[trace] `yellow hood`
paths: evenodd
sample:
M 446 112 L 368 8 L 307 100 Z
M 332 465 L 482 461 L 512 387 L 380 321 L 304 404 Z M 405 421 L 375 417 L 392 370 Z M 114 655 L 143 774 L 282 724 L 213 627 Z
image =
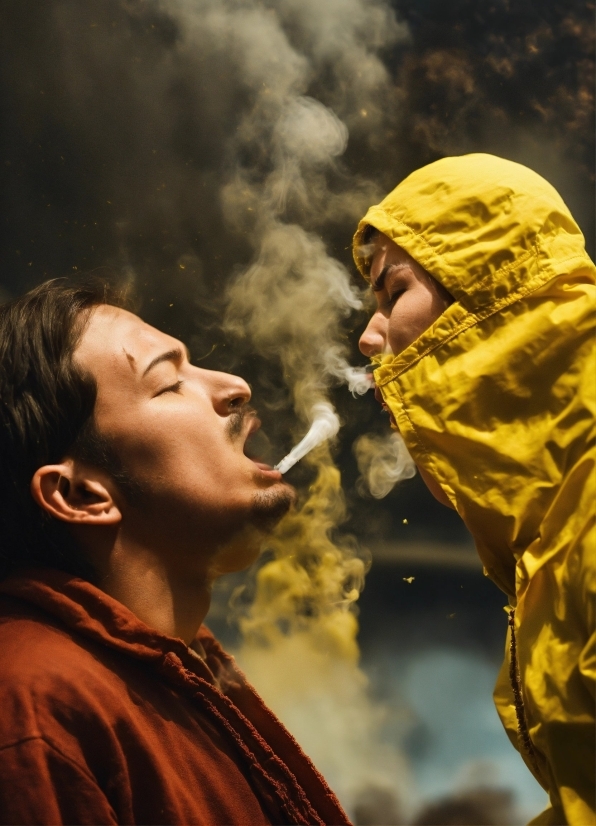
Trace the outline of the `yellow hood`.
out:
M 517 606 L 516 625 L 525 704 L 541 765 L 532 768 L 560 803 L 564 784 L 554 778 L 544 719 L 574 720 L 586 712 L 593 722 L 594 655 L 586 660 L 585 647 L 594 628 L 594 609 L 587 603 L 596 589 L 594 560 L 594 425 L 596 372 L 593 335 L 596 304 L 595 267 L 585 251 L 583 236 L 561 197 L 544 179 L 523 166 L 484 153 L 443 159 L 411 174 L 378 205 L 371 207 L 360 223 L 354 239 L 354 258 L 364 275 L 360 246 L 364 226 L 371 224 L 401 246 L 456 298 L 437 322 L 400 355 L 376 357 L 375 379 L 415 461 L 439 482 L 473 536 L 486 572 Z M 545 658 L 556 649 L 559 658 L 549 689 L 544 684 Z M 516 733 L 508 697 L 496 698 L 507 729 Z M 576 685 L 569 695 L 569 674 L 579 669 Z M 569 822 L 591 823 L 595 820 L 577 820 L 563 804 Z M 586 558 L 591 537 L 591 562 Z
M 594 373 L 585 368 L 593 352 L 594 266 L 585 251 L 583 236 L 556 190 L 526 167 L 488 155 L 476 154 L 443 159 L 411 174 L 381 204 L 371 207 L 359 225 L 354 244 L 356 264 L 363 270 L 358 251 L 362 230 L 370 223 L 405 249 L 455 297 L 456 301 L 426 333 L 399 355 L 379 358 L 375 378 L 415 459 L 439 481 L 478 543 L 478 550 L 489 575 L 512 597 L 515 593 L 515 562 L 539 536 L 540 526 L 567 472 L 584 452 L 594 428 Z

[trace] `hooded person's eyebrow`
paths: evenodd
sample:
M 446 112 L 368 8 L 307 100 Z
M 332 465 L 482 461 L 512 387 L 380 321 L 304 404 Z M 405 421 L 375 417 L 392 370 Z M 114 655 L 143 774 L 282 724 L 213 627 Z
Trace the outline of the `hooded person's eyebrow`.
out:
M 383 289 L 385 280 L 388 272 L 392 265 L 387 263 L 384 267 L 378 277 L 373 284 L 371 281 L 371 287 L 374 292 L 378 292 Z
M 371 281 L 371 288 L 374 292 L 378 292 L 382 290 L 388 273 L 391 270 L 403 269 L 407 269 L 408 265 L 405 263 L 392 263 L 385 265 L 380 274 L 373 284 Z
M 155 357 L 144 370 L 142 377 L 144 378 L 150 370 L 159 364 L 168 361 L 179 362 L 183 361 L 185 355 L 182 349 L 179 346 L 178 348 L 174 348 Z M 188 358 L 188 351 L 185 352 Z

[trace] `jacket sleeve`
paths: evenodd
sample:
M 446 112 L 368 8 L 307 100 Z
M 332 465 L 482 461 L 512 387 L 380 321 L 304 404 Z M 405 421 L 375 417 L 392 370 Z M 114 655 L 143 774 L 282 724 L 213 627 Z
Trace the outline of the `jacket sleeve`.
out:
M 79 766 L 40 737 L 32 737 L 0 749 L 0 824 L 12 824 L 16 826 L 28 824 L 102 824 L 109 826 L 118 823 L 115 814 L 106 797 L 94 779 L 84 767 Z

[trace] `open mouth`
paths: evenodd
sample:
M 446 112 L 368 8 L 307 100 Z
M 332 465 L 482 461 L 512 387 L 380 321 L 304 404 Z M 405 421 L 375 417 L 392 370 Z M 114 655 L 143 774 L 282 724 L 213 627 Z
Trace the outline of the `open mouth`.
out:
M 268 439 L 260 432 L 261 424 L 260 420 L 255 416 L 251 419 L 250 424 L 243 447 L 243 453 L 263 475 L 275 480 L 281 480 L 282 476 L 280 472 L 274 469 L 271 465 L 263 460 L 263 453 L 267 453 L 267 448 L 269 444 Z

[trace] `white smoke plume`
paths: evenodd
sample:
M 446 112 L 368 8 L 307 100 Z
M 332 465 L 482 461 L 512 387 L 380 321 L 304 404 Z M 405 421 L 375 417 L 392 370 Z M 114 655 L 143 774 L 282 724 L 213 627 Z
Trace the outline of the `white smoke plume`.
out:
M 312 407 L 313 421 L 307 433 L 301 441 L 275 466 L 283 475 L 308 453 L 323 442 L 333 437 L 338 433 L 340 425 L 339 418 L 331 406 L 326 403 L 318 403 Z
M 416 466 L 408 451 L 401 434 L 391 431 L 388 435 L 364 434 L 355 441 L 353 448 L 361 476 L 357 482 L 356 488 L 362 495 L 368 492 L 375 498 L 384 498 L 398 482 L 413 477 L 416 472 Z

